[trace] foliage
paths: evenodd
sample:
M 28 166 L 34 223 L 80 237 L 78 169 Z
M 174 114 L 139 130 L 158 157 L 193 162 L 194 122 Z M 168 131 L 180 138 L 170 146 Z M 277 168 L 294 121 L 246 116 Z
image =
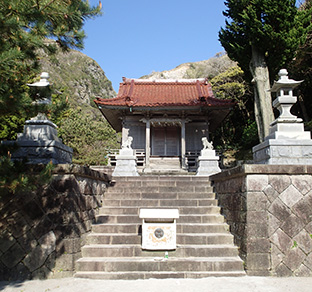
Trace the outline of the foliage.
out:
M 231 22 L 226 21 L 226 25 L 219 33 L 219 38 L 222 45 L 226 50 L 230 58 L 236 61 L 245 73 L 250 76 L 248 72 L 252 53 L 251 46 L 255 46 L 266 57 L 266 61 L 269 65 L 270 75 L 274 78 L 278 71 L 293 58 L 299 44 L 305 40 L 308 25 L 311 18 L 309 14 L 297 9 L 295 0 L 244 0 L 240 1 L 234 0 L 227 0 L 225 3 L 228 9 L 223 14 L 232 20 Z
M 240 67 L 234 65 L 210 80 L 215 97 L 223 99 L 231 99 L 237 103 L 237 105 L 230 113 L 227 119 L 223 123 L 219 129 L 217 129 L 213 135 L 214 144 L 219 146 L 224 149 L 244 149 L 247 147 L 251 147 L 258 143 L 257 130 L 251 127 L 250 125 L 255 125 L 253 111 L 253 103 L 251 99 L 251 92 L 250 85 L 244 81 L 244 74 Z
M 32 81 L 32 78 L 37 75 L 39 66 L 38 59 L 40 49 L 50 54 L 56 51 L 56 43 L 47 41 L 47 38 L 56 40 L 58 45 L 65 50 L 69 48 L 82 48 L 85 35 L 82 29 L 84 23 L 87 19 L 95 16 L 100 13 L 100 7 L 90 8 L 88 1 L 76 0 L 0 0 L 0 97 L 0 115 L 12 113 L 23 114 L 27 113 L 28 109 L 31 105 L 31 101 L 26 84 Z
M 10 152 L 3 153 L 7 151 L 7 147 L 1 146 L 0 153 L 0 198 L 20 193 L 24 193 L 35 189 L 39 186 L 49 182 L 51 178 L 53 167 L 52 163 L 48 164 L 42 168 L 39 172 L 34 172 L 32 168 L 23 161 L 12 161 L 11 158 Z
M 226 25 L 219 33 L 219 39 L 231 59 L 235 60 L 245 73 L 245 80 L 248 82 L 253 81 L 255 90 L 254 92 L 255 114 L 260 138 L 261 142 L 268 133 L 269 125 L 273 118 L 270 96 L 268 92 L 270 85 L 269 75 L 274 78 L 278 71 L 293 58 L 300 43 L 304 41 L 307 32 L 310 28 L 311 11 L 301 11 L 297 9 L 295 0 L 227 0 L 225 3 L 227 9 L 224 14 L 230 21 L 226 20 Z
M 72 109 L 68 112 L 68 116 L 63 119 L 59 130 L 59 134 L 65 144 L 73 148 L 74 153 L 73 158 L 74 163 L 90 165 L 93 164 L 106 164 L 107 160 L 106 153 L 111 149 L 115 149 L 121 147 L 118 143 L 120 138 L 107 122 L 107 121 L 100 118 L 95 119 L 83 112 L 81 108 Z
M 300 46 L 297 52 L 296 56 L 291 63 L 289 69 L 289 75 L 292 79 L 299 80 L 305 80 L 300 86 L 298 90 L 299 105 L 298 110 L 299 116 L 303 118 L 305 122 L 311 121 L 312 119 L 312 29 L 308 33 L 305 43 Z M 307 0 L 299 9 L 310 11 L 312 6 L 312 0 Z M 306 125 L 311 131 L 311 122 Z
M 244 150 L 250 149 L 258 143 L 257 126 L 255 121 L 252 121 L 250 119 L 243 130 L 242 136 L 241 139 L 241 143 L 242 149 L 246 149 Z
M 82 48 L 85 36 L 82 28 L 86 20 L 96 16 L 100 14 L 101 6 L 95 7 L 90 7 L 89 2 L 84 0 L 0 0 L 0 120 L 1 124 L 0 131 L 1 139 L 15 139 L 17 132 L 21 132 L 22 125 L 26 119 L 35 115 L 32 103 L 37 96 L 30 93 L 27 83 L 32 83 L 39 72 L 39 64 L 40 54 L 44 53 L 50 55 L 56 52 L 58 47 L 65 51 L 71 48 Z M 47 165 L 44 172 L 38 175 L 34 175 L 28 172 L 29 167 L 23 162 L 11 162 L 9 150 L 0 154 L 0 188 L 1 194 L 12 194 L 22 191 L 26 191 L 42 183 L 42 178 L 49 176 L 51 166 Z M 61 115 L 65 110 L 66 106 L 62 99 L 54 104 L 48 111 L 52 119 L 59 120 L 59 115 L 54 111 L 63 108 Z
M 0 139 L 2 140 L 6 139 L 11 140 L 15 140 L 17 137 L 17 133 L 21 132 L 23 131 L 23 127 L 25 123 L 25 118 L 17 116 L 12 114 L 7 114 L 9 115 L 1 115 L 0 118 Z

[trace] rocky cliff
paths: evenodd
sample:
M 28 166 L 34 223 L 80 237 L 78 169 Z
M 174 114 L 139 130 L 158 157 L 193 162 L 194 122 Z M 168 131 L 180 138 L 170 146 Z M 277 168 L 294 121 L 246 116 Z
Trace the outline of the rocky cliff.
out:
M 111 83 L 100 66 L 92 59 L 79 51 L 73 50 L 66 52 L 59 50 L 56 55 L 49 57 L 44 54 L 41 60 L 42 71 L 47 71 L 50 75 L 50 81 L 53 85 L 53 90 L 66 92 L 71 107 L 75 107 L 79 106 L 89 113 L 92 113 L 97 116 L 101 114 L 95 106 L 93 99 L 98 96 L 110 98 L 116 95 Z
M 141 78 L 145 79 L 173 79 L 204 78 L 208 77 L 210 79 L 227 70 L 227 69 L 236 65 L 236 63 L 229 59 L 229 57 L 224 53 L 218 53 L 213 57 L 207 60 L 196 62 L 191 63 L 186 63 L 182 64 L 171 70 L 159 72 L 154 72 Z

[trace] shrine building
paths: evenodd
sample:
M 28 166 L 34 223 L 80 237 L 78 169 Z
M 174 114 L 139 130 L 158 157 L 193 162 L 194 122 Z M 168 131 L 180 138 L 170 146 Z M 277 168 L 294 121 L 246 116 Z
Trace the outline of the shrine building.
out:
M 132 148 L 136 151 L 138 162 L 147 171 L 160 169 L 195 171 L 197 166 L 196 160 L 202 148 L 202 138 L 207 136 L 217 128 L 227 115 L 235 103 L 231 100 L 221 100 L 214 97 L 210 84 L 207 79 L 182 79 L 178 80 L 166 79 L 151 80 L 122 78 L 117 96 L 109 99 L 98 98 L 94 101 L 106 119 L 117 132 L 122 132 L 122 144 L 130 135 L 133 139 Z

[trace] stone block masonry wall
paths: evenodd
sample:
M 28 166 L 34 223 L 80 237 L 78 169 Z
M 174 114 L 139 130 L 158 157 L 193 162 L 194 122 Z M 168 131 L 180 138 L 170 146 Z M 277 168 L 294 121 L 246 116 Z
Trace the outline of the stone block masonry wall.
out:
M 244 165 L 211 177 L 224 215 L 235 238 L 235 243 L 240 247 L 240 256 L 244 259 L 246 271 L 249 275 L 298 276 L 312 276 L 312 166 L 294 165 Z
M 37 191 L 0 199 L 0 280 L 19 280 L 35 278 L 51 278 L 71 276 L 73 274 L 75 260 L 81 257 L 81 247 L 84 243 L 86 235 L 90 232 L 92 223 L 98 210 L 102 205 L 103 196 L 109 182 L 109 178 L 106 174 L 95 171 L 88 168 L 75 165 L 57 165 L 53 173 L 53 179 L 48 186 L 40 187 Z

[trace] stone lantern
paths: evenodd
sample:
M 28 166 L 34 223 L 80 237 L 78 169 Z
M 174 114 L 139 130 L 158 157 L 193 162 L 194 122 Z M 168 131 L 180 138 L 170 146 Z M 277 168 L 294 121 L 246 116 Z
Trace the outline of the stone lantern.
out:
M 9 141 L 5 144 L 10 144 L 17 143 L 18 149 L 12 153 L 12 159 L 18 160 L 23 159 L 27 159 L 28 163 L 35 164 L 46 164 L 50 162 L 56 164 L 71 163 L 73 150 L 69 147 L 63 144 L 61 139 L 57 135 L 57 126 L 42 113 L 38 113 L 37 116 L 26 121 L 25 124 L 23 133 L 19 133 L 17 136 L 17 141 Z M 34 103 L 34 105 L 47 105 L 51 104 L 50 85 L 49 80 L 49 73 L 43 72 L 40 77 L 41 77 L 40 81 L 32 84 L 26 84 L 35 92 L 37 100 Z
M 291 114 L 290 109 L 297 101 L 297 97 L 293 95 L 293 90 L 303 81 L 296 81 L 288 78 L 288 73 L 286 69 L 281 69 L 279 72 L 279 80 L 275 82 L 273 86 L 270 90 L 272 92 L 276 92 L 277 96 L 273 103 L 273 107 L 278 109 L 280 114 L 278 118 L 271 123 L 269 135 L 266 137 L 264 142 L 258 145 L 253 148 L 253 157 L 255 163 L 272 164 L 312 164 L 312 143 L 310 131 L 304 131 L 304 125 L 301 119 Z
M 50 85 L 49 80 L 48 82 L 49 76 L 50 75 L 46 72 L 43 72 L 40 76 L 40 80 L 41 81 L 30 84 L 26 84 L 30 87 L 34 89 L 37 99 L 34 103 L 37 104 L 47 104 L 47 105 L 51 104 Z

